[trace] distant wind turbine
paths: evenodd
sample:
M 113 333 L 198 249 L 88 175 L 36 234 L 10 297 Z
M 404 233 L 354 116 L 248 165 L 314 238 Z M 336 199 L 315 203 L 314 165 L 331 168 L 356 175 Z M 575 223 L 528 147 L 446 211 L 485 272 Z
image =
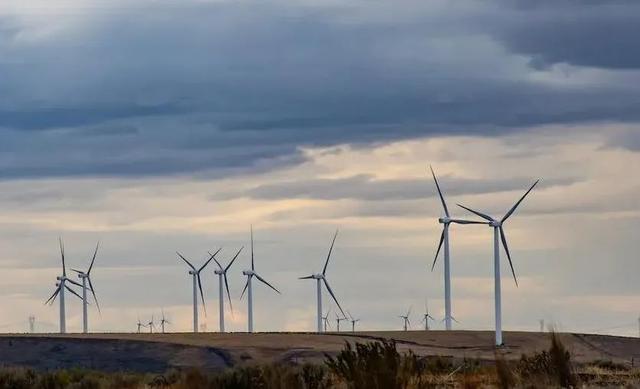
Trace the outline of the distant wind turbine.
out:
M 352 316 L 350 312 L 347 312 L 347 313 L 349 317 L 349 321 L 351 322 L 352 332 L 355 332 L 355 324 L 360 321 L 360 319 L 356 319 Z
M 147 328 L 145 327 L 147 326 L 142 323 L 141 322 L 139 317 L 138 315 L 137 328 L 137 333 L 141 333 L 141 328 Z
M 171 324 L 165 317 L 165 315 L 163 309 L 161 310 L 162 316 L 162 318 L 160 322 L 161 330 L 164 335 L 165 332 L 165 324 Z
M 62 275 L 57 277 L 56 288 L 54 292 L 44 304 L 52 304 L 59 295 L 59 327 L 62 334 L 66 333 L 66 322 L 65 299 L 65 289 L 82 300 L 82 297 L 65 283 L 68 282 L 77 286 L 82 287 L 82 285 L 67 277 L 65 261 L 64 246 L 61 238 L 59 238 L 59 242 L 62 262 Z
M 232 304 L 227 276 L 227 272 L 239 255 L 243 248 L 242 246 L 226 267 L 223 267 L 214 256 L 214 260 L 219 267 L 214 272 L 218 275 L 219 281 L 219 332 L 225 332 L 224 317 L 224 294 L 223 283 L 228 297 L 230 309 L 232 312 Z
M 193 332 L 196 333 L 198 332 L 198 303 L 197 290 L 199 289 L 204 311 L 206 317 L 206 309 L 204 296 L 202 287 L 202 283 L 200 273 L 214 258 L 217 253 L 222 249 L 220 247 L 214 254 L 210 254 L 210 258 L 198 269 L 195 268 L 191 262 L 186 259 L 183 255 L 178 252 L 177 251 L 177 255 L 191 268 L 188 273 L 192 276 L 193 290 Z
M 404 331 L 407 331 L 410 326 L 410 319 L 409 319 L 411 311 L 412 308 L 410 306 L 406 314 L 407 315 L 399 315 L 398 317 L 403 319 L 403 327 Z
M 155 327 L 154 324 L 154 316 L 153 314 L 149 323 L 147 323 L 149 330 L 150 333 L 152 334 Z
M 255 271 L 254 255 L 253 232 L 252 225 L 251 228 L 251 270 L 244 270 L 243 273 L 247 278 L 247 280 L 241 295 L 241 300 L 245 292 L 247 292 L 248 311 L 248 332 L 251 333 L 253 332 L 253 305 L 252 282 L 252 278 L 255 277 L 261 282 L 279 294 L 281 293 L 263 278 Z
M 510 254 L 505 233 L 503 227 L 503 225 L 514 212 L 525 198 L 538 183 L 538 179 L 499 221 L 486 214 L 458 204 L 461 207 L 479 216 L 488 221 L 488 225 L 494 229 L 494 280 L 495 302 L 495 344 L 499 346 L 503 345 L 501 318 L 502 320 L 501 307 L 501 288 L 500 265 L 500 238 L 506 253 L 516 286 L 518 286 L 518 284 Z
M 298 279 L 312 279 L 316 280 L 317 304 L 317 332 L 322 332 L 322 282 L 324 285 L 343 315 L 345 316 L 344 312 L 341 307 L 326 278 L 326 274 L 327 268 L 338 232 L 338 230 L 336 230 L 326 259 L 322 273 L 313 274 L 305 277 L 301 277 Z
M 340 332 L 340 322 L 342 321 L 346 321 L 349 319 L 345 316 L 341 317 L 337 315 L 339 314 L 335 313 L 337 326 L 337 332 Z
M 328 327 L 330 326 L 329 319 L 330 318 L 328 318 L 331 311 L 329 311 L 331 310 L 327 311 L 326 315 L 322 317 L 324 324 L 324 332 L 327 332 Z
M 423 316 L 422 322 L 424 322 L 425 326 L 425 331 L 429 331 L 430 330 L 429 325 L 429 320 L 435 321 L 435 319 L 430 315 L 428 307 L 428 301 L 425 301 L 425 312 Z
M 483 222 L 451 218 L 448 208 L 436 176 L 432 167 L 430 165 L 430 168 L 445 215 L 445 217 L 439 218 L 439 223 L 443 224 L 443 227 L 437 251 L 431 269 L 433 271 L 439 254 L 442 247 L 444 244 L 444 272 L 445 316 L 444 320 L 446 330 L 452 330 L 452 321 L 455 321 L 452 316 L 451 285 L 449 233 L 449 228 L 451 223 L 466 225 L 469 224 L 487 224 Z
M 99 242 L 98 242 L 95 249 L 89 268 L 86 272 L 74 269 L 70 269 L 77 273 L 78 278 L 80 278 L 82 282 L 82 291 L 83 313 L 83 333 L 88 333 L 88 311 L 87 290 L 89 289 L 91 292 L 97 308 L 100 314 L 100 308 L 90 276 L 97 254 L 99 247 Z

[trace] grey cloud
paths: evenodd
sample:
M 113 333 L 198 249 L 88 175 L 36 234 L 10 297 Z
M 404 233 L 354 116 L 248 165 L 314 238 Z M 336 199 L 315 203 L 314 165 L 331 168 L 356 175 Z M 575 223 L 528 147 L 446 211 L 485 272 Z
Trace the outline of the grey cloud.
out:
M 319 6 L 270 2 L 250 7 L 232 2 L 209 4 L 184 1 L 179 7 L 155 3 L 152 11 L 121 4 L 117 12 L 92 15 L 95 23 L 25 44 L 16 38 L 39 28 L 10 15 L 0 18 L 0 56 L 12 59 L 0 62 L 2 96 L 0 100 L 0 177 L 5 179 L 54 176 L 147 176 L 170 174 L 228 174 L 238 169 L 300 162 L 299 146 L 328 146 L 343 143 L 359 144 L 454 134 L 496 136 L 542 124 L 579 123 L 604 120 L 634 122 L 640 120 L 640 93 L 606 80 L 579 88 L 533 82 L 524 69 L 514 65 L 512 53 L 544 58 L 545 62 L 567 61 L 535 42 L 550 41 L 563 53 L 583 50 L 560 37 L 549 38 L 546 31 L 564 31 L 552 28 L 570 14 L 568 5 L 529 7 L 504 7 L 503 2 L 464 3 L 454 11 L 416 0 L 390 18 L 386 3 L 357 2 L 347 5 Z M 597 2 L 581 11 L 582 28 L 599 31 L 601 13 Z M 633 18 L 635 6 L 624 4 L 615 9 L 616 15 L 626 12 Z M 601 40 L 618 48 L 619 36 L 601 35 Z M 632 50 L 626 50 L 628 63 L 615 68 L 635 67 Z M 504 44 L 510 53 L 495 44 Z M 457 47 L 453 52 L 442 47 Z

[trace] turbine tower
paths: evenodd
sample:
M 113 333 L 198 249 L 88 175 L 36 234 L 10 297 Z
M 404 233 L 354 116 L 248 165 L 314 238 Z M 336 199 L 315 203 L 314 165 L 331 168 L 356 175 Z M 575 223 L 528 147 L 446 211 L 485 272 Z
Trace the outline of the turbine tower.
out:
M 83 313 L 83 333 L 88 333 L 88 312 L 87 289 L 91 290 L 98 312 L 100 312 L 100 308 L 95 292 L 94 288 L 91 281 L 90 274 L 96 258 L 99 245 L 99 241 L 95 249 L 94 254 L 89 267 L 86 272 L 74 269 L 70 269 L 77 273 L 78 278 L 80 278 L 82 282 L 82 291 Z
M 459 206 L 479 216 L 488 221 L 488 225 L 494 229 L 494 280 L 495 302 L 495 344 L 499 346 L 503 345 L 502 334 L 501 296 L 500 258 L 500 240 L 501 240 L 508 259 L 511 270 L 516 286 L 518 286 L 518 284 L 510 254 L 503 225 L 514 212 L 525 198 L 538 183 L 537 179 L 525 193 L 499 221 L 486 214 L 459 204 Z
M 242 246 L 241 248 L 232 259 L 226 267 L 224 267 L 214 258 L 215 263 L 218 265 L 218 269 L 214 271 L 217 276 L 218 274 L 219 282 L 219 332 L 225 332 L 224 317 L 224 296 L 223 283 L 228 297 L 230 309 L 232 312 L 232 304 L 227 276 L 227 272 L 239 255 L 243 248 Z
M 163 309 L 161 310 L 162 316 L 162 318 L 160 322 L 161 330 L 161 331 L 164 335 L 165 331 L 165 324 L 171 324 L 165 317 L 165 315 Z
M 66 333 L 66 322 L 65 299 L 65 289 L 82 300 L 82 297 L 75 291 L 66 284 L 67 281 L 72 284 L 82 287 L 82 285 L 67 277 L 64 250 L 64 246 L 61 238 L 59 238 L 59 242 L 62 262 L 62 275 L 57 277 L 56 288 L 54 292 L 44 304 L 52 304 L 59 295 L 59 319 L 60 333 Z
M 439 218 L 439 223 L 443 225 L 438 247 L 432 266 L 431 271 L 433 271 L 439 254 L 443 245 L 444 245 L 444 277 L 445 311 L 445 327 L 448 331 L 452 329 L 452 321 L 455 321 L 452 316 L 451 299 L 450 251 L 449 240 L 449 228 L 451 223 L 466 225 L 467 224 L 487 224 L 482 222 L 451 218 L 448 208 L 438 181 L 432 167 L 430 166 L 431 171 L 436 187 L 445 215 L 444 217 Z
M 322 282 L 324 285 L 345 318 L 346 316 L 339 303 L 326 278 L 326 274 L 327 268 L 334 245 L 338 232 L 338 230 L 336 230 L 326 259 L 322 273 L 314 274 L 307 276 L 298 278 L 301 279 L 312 279 L 316 280 L 317 302 L 317 332 L 322 332 L 322 324 L 323 326 L 322 317 Z
M 355 324 L 360 321 L 360 319 L 356 319 L 352 316 L 350 312 L 347 312 L 347 313 L 349 317 L 349 321 L 351 322 L 352 332 L 355 332 Z
M 251 333 L 253 332 L 253 305 L 252 282 L 252 278 L 255 277 L 261 282 L 279 294 L 281 293 L 263 278 L 255 271 L 254 256 L 253 231 L 251 225 L 251 270 L 244 270 L 243 275 L 247 276 L 247 280 L 241 295 L 241 300 L 244 295 L 247 291 L 248 313 L 248 332 Z
M 403 330 L 406 331 L 410 328 L 410 321 L 409 317 L 411 312 L 411 307 L 409 307 L 409 309 L 406 314 L 407 315 L 399 315 L 398 317 L 403 319 Z
M 430 329 L 429 324 L 429 320 L 431 320 L 435 321 L 435 319 L 430 315 L 428 307 L 428 301 L 425 301 L 425 312 L 423 316 L 422 322 L 424 322 L 425 326 L 425 331 L 429 331 Z
M 348 318 L 344 317 L 339 317 L 337 313 L 335 313 L 337 325 L 337 332 L 340 332 L 340 322 L 348 320 Z
M 137 328 L 137 333 L 141 333 L 141 328 L 147 328 L 145 327 L 147 326 L 142 323 L 141 322 L 139 317 L 138 315 Z
M 177 252 L 177 254 L 190 268 L 188 273 L 192 276 L 193 290 L 193 332 L 196 333 L 198 332 L 198 305 L 197 290 L 199 289 L 204 311 L 206 316 L 206 309 L 200 273 L 214 258 L 217 253 L 222 249 L 220 247 L 214 254 L 210 254 L 210 258 L 197 270 L 184 256 Z
M 328 327 L 330 326 L 328 316 L 329 318 L 330 311 L 331 310 L 327 311 L 326 315 L 322 317 L 324 324 L 324 332 L 327 332 Z

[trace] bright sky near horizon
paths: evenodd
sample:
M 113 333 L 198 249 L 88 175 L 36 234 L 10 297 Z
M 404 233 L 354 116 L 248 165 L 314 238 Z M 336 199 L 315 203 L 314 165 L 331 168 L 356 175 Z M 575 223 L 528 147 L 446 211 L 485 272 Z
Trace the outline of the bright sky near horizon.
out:
M 91 309 L 91 329 L 103 331 L 134 331 L 138 315 L 144 322 L 163 309 L 172 321 L 171 330 L 189 331 L 191 324 L 191 286 L 186 267 L 175 254 L 176 249 L 200 264 L 208 251 L 223 247 L 220 258 L 226 262 L 243 244 L 245 249 L 229 273 L 235 315 L 226 317 L 229 331 L 246 329 L 246 303 L 238 299 L 244 283 L 241 271 L 249 265 L 249 225 L 254 225 L 257 271 L 283 292 L 281 296 L 259 285 L 255 286 L 255 326 L 258 331 L 311 330 L 315 327 L 315 284 L 296 278 L 321 270 L 335 228 L 341 228 L 327 275 L 343 306 L 360 319 L 360 329 L 400 329 L 400 315 L 413 306 L 413 327 L 418 327 L 426 297 L 434 317 L 443 317 L 442 261 L 430 272 L 439 237 L 442 210 L 427 166 L 433 164 L 453 215 L 472 218 L 457 202 L 501 217 L 537 178 L 543 179 L 508 222 L 506 230 L 520 286 L 515 288 L 507 262 L 503 261 L 503 329 L 537 330 L 541 318 L 562 330 L 638 335 L 640 192 L 640 62 L 640 6 L 637 2 L 511 1 L 292 2 L 288 1 L 67 1 L 59 2 L 5 0 L 0 5 L 0 266 L 4 275 L 0 288 L 0 332 L 28 330 L 27 316 L 34 314 L 38 331 L 56 331 L 58 308 L 45 306 L 61 267 L 57 238 L 64 237 L 69 267 L 86 268 L 97 240 L 102 242 L 93 277 L 103 315 Z M 492 230 L 484 226 L 452 226 L 453 314 L 462 329 L 493 328 Z M 208 330 L 217 330 L 217 283 L 212 266 L 204 277 Z M 81 303 L 69 297 L 67 326 L 72 332 L 81 330 Z

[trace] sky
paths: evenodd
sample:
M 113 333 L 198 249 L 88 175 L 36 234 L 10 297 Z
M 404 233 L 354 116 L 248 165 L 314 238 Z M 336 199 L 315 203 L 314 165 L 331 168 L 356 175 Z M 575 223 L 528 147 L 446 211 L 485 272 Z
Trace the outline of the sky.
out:
M 259 331 L 309 331 L 315 327 L 315 284 L 298 278 L 321 270 L 335 229 L 340 230 L 326 274 L 343 307 L 360 320 L 358 329 L 401 329 L 400 315 L 412 307 L 413 328 L 419 328 L 426 298 L 433 317 L 443 318 L 443 258 L 430 271 L 439 238 L 442 210 L 428 167 L 434 167 L 453 215 L 473 218 L 455 203 L 461 203 L 501 217 L 536 179 L 542 180 L 505 226 L 519 285 L 513 283 L 507 261 L 502 261 L 503 325 L 506 330 L 537 330 L 539 318 L 561 330 L 637 336 L 640 310 L 639 211 L 640 176 L 640 82 L 640 4 L 636 1 L 504 1 L 351 1 L 59 0 L 3 0 L 0 4 L 0 269 L 0 332 L 26 332 L 28 315 L 35 315 L 37 331 L 56 331 L 58 307 L 44 305 L 61 270 L 58 237 L 64 238 L 68 267 L 86 269 L 97 240 L 102 243 L 92 276 L 102 310 L 100 316 L 92 305 L 90 327 L 97 331 L 133 331 L 138 317 L 144 322 L 165 312 L 174 332 L 191 329 L 191 286 L 186 266 L 177 257 L 176 250 L 200 265 L 217 248 L 224 264 L 244 245 L 244 249 L 229 273 L 233 310 L 228 309 L 227 330 L 246 329 L 246 300 L 239 300 L 244 281 L 241 271 L 249 266 L 249 228 L 254 227 L 256 270 L 283 293 L 279 295 L 259 284 L 254 288 L 255 328 Z M 493 328 L 492 230 L 484 226 L 453 226 L 451 233 L 453 314 L 461 330 Z M 207 313 L 200 316 L 208 331 L 217 330 L 217 281 L 210 266 L 203 275 Z M 81 330 L 81 301 L 69 297 L 67 325 L 72 332 Z

